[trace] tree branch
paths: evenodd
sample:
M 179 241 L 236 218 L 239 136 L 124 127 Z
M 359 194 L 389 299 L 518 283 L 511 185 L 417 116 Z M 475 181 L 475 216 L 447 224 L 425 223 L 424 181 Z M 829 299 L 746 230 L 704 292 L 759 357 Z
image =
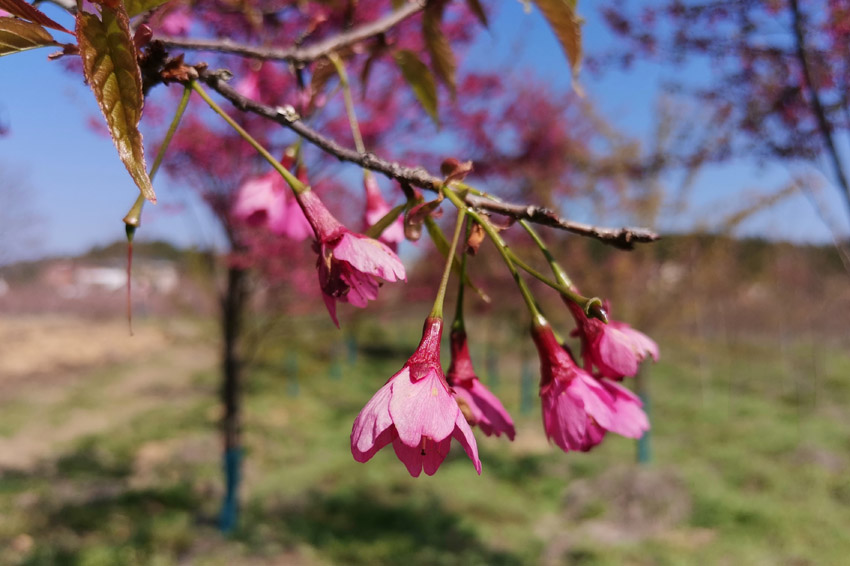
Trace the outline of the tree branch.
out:
M 292 107 L 272 107 L 243 96 L 225 81 L 231 74 L 226 71 L 213 71 L 198 69 L 198 79 L 217 92 L 240 110 L 253 113 L 275 122 L 289 129 L 327 153 L 339 159 L 382 174 L 397 181 L 437 193 L 445 180 L 433 176 L 422 167 L 409 167 L 383 159 L 369 152 L 360 153 L 324 136 L 304 123 Z M 660 239 L 658 235 L 646 229 L 610 229 L 569 221 L 560 217 L 553 211 L 539 206 L 508 204 L 468 194 L 465 201 L 471 206 L 518 219 L 526 219 L 534 223 L 562 229 L 587 237 L 591 237 L 618 248 L 626 250 L 633 249 L 635 243 L 651 242 Z
M 633 250 L 636 243 L 648 243 L 660 239 L 659 235 L 647 229 L 639 228 L 622 228 L 616 229 L 599 227 L 567 220 L 557 215 L 554 211 L 540 206 L 515 204 L 500 202 L 476 195 L 468 194 L 465 199 L 466 203 L 470 206 L 519 220 L 523 219 L 538 224 L 561 229 L 580 235 L 596 239 L 606 244 L 625 250 Z
M 233 54 L 265 60 L 277 60 L 286 61 L 297 66 L 303 66 L 323 57 L 330 53 L 383 33 L 410 17 L 423 10 L 427 0 L 412 0 L 400 8 L 375 21 L 354 28 L 307 47 L 271 48 L 239 44 L 226 39 L 214 40 L 191 39 L 175 37 L 156 37 L 159 41 L 168 47 L 175 47 L 189 50 L 208 51 Z
M 850 214 L 850 184 L 845 173 L 842 162 L 834 142 L 830 125 L 816 86 L 813 80 L 807 58 L 803 18 L 799 6 L 798 0 L 789 0 L 789 4 L 792 15 L 793 29 L 795 40 L 797 57 L 800 63 L 811 102 L 811 106 L 817 120 L 818 128 L 832 163 L 836 177 L 844 198 L 848 214 Z

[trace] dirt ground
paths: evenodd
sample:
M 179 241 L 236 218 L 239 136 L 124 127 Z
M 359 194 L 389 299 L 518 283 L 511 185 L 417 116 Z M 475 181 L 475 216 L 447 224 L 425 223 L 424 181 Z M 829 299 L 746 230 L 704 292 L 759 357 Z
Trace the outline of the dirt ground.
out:
M 215 362 L 213 347 L 198 340 L 196 329 L 190 324 L 172 321 L 166 324 L 149 321 L 137 321 L 131 337 L 125 320 L 96 321 L 67 317 L 7 317 L 0 319 L 0 407 L 8 416 L 18 409 L 28 417 L 9 430 L 0 431 L 0 468 L 25 470 L 32 468 L 58 448 L 86 435 L 95 434 L 129 421 L 137 415 L 156 406 L 163 395 L 177 396 L 190 386 L 191 377 L 195 372 L 211 367 Z

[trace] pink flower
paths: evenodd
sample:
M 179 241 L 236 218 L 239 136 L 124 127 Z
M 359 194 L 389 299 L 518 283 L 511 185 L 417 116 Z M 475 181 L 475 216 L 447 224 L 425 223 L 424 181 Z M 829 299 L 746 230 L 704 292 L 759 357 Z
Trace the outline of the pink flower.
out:
M 611 382 L 598 380 L 577 366 L 569 354 L 557 341 L 549 325 L 536 325 L 532 333 L 541 361 L 541 380 L 540 389 L 544 427 L 547 437 L 565 451 L 575 450 L 588 451 L 602 440 L 608 430 L 637 439 L 648 427 L 648 421 L 640 406 L 639 400 L 626 390 Z
M 446 375 L 447 381 L 451 387 L 451 391 L 470 425 L 478 425 L 487 436 L 495 435 L 499 436 L 504 432 L 510 440 L 514 440 L 515 434 L 515 428 L 511 417 L 497 397 L 480 382 L 474 370 L 468 348 L 466 332 L 460 330 L 453 330 L 451 334 L 451 364 Z
M 608 324 L 594 318 L 588 318 L 582 309 L 572 301 L 564 299 L 578 325 L 576 331 L 581 340 L 585 369 L 590 371 L 594 365 L 601 376 L 616 379 L 636 375 L 640 363 L 649 355 L 657 362 L 659 355 L 658 345 L 645 334 L 620 321 L 610 320 Z
M 175 36 L 183 35 L 187 34 L 191 26 L 191 19 L 189 14 L 184 8 L 178 8 L 171 11 L 161 20 L 160 27 L 165 34 Z
M 264 175 L 249 178 L 240 186 L 232 211 L 234 217 L 252 226 L 266 226 L 271 232 L 300 241 L 304 240 L 313 232 L 297 201 L 288 197 L 290 189 L 277 171 L 272 171 Z
M 376 277 L 391 282 L 406 279 L 405 269 L 398 257 L 388 246 L 374 239 L 349 231 L 331 214 L 311 189 L 297 195 L 297 199 L 316 236 L 316 249 L 319 254 L 317 265 L 320 285 L 326 306 L 332 319 L 337 326 L 336 301 L 346 302 L 361 308 L 367 306 L 367 301 L 376 299 L 379 286 Z
M 443 321 L 438 318 L 428 318 L 425 323 L 422 339 L 416 351 L 398 373 L 392 376 L 364 407 L 354 422 L 351 435 L 351 449 L 354 459 L 359 462 L 367 462 L 380 449 L 391 443 L 397 456 L 404 463 L 412 477 L 418 477 L 423 469 L 427 475 L 433 475 L 448 454 L 452 437 L 459 441 L 480 475 L 481 471 L 476 442 L 469 425 L 451 394 L 440 365 L 440 343 Z
M 365 224 L 367 229 L 374 225 L 384 217 L 392 208 L 383 197 L 377 182 L 371 173 L 364 174 L 364 186 L 366 193 L 366 197 Z M 378 239 L 386 244 L 395 251 L 397 250 L 397 244 L 405 239 L 404 229 L 401 217 L 399 217 L 382 232 Z

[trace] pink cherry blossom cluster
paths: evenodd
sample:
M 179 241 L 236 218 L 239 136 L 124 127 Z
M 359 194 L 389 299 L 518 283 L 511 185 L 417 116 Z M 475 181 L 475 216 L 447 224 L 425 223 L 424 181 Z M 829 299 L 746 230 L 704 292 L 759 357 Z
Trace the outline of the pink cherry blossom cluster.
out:
M 579 307 L 577 312 L 573 309 L 578 322 L 577 332 L 581 336 L 583 357 L 586 361 L 584 369 L 578 366 L 567 349 L 558 342 L 551 327 L 546 322 L 533 325 L 532 337 L 537 347 L 541 364 L 540 390 L 544 429 L 548 438 L 565 451 L 587 451 L 601 442 L 607 431 L 631 438 L 640 438 L 649 428 L 649 422 L 638 397 L 608 377 L 622 378 L 625 374 L 617 372 L 627 369 L 637 371 L 638 362 L 648 353 L 641 349 L 632 334 L 639 335 L 652 347 L 653 357 L 657 358 L 657 347 L 651 339 L 622 323 L 611 322 L 607 325 L 601 321 L 589 319 Z M 592 364 L 613 372 L 591 375 Z M 622 331 L 629 327 L 630 333 Z
M 451 334 L 451 364 L 444 375 L 439 358 L 443 318 L 434 316 L 427 318 L 419 347 L 401 369 L 373 396 L 354 421 L 351 436 L 351 451 L 358 463 L 370 460 L 380 449 L 390 444 L 411 475 L 434 474 L 447 456 L 453 437 L 460 443 L 480 475 L 481 465 L 471 425 L 479 427 L 486 435 L 516 437 L 514 423 L 500 400 L 479 381 L 472 364 L 466 334 L 460 324 Z M 615 381 L 636 374 L 641 361 L 647 357 L 658 358 L 658 345 L 644 334 L 619 321 L 604 322 L 590 317 L 576 303 L 564 298 L 577 323 L 575 334 L 580 338 L 583 368 L 576 363 L 568 349 L 559 343 L 551 327 L 540 316 L 531 330 L 541 361 L 540 391 L 545 435 L 564 451 L 586 451 L 600 443 L 608 431 L 630 438 L 639 438 L 650 426 L 639 397 Z M 350 231 L 335 218 L 314 191 L 306 186 L 292 197 L 282 177 L 275 171 L 244 181 L 233 208 L 234 217 L 247 224 L 265 226 L 270 232 L 300 240 L 313 233 L 319 286 L 331 318 L 337 326 L 336 302 L 345 302 L 361 308 L 377 297 L 380 279 L 390 282 L 406 279 L 405 268 L 392 248 L 405 236 L 397 218 L 383 233 L 381 241 Z M 366 226 L 375 224 L 391 210 L 370 173 L 364 176 L 366 195 Z

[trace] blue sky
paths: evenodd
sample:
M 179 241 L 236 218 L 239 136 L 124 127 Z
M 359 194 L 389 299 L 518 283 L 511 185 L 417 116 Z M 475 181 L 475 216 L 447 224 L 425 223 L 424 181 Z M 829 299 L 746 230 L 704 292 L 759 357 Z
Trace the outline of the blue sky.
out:
M 0 58 L 0 118 L 8 123 L 11 132 L 0 140 L 0 176 L 9 170 L 24 178 L 31 195 L 30 207 L 38 214 L 39 245 L 27 254 L 33 257 L 60 254 L 74 254 L 124 237 L 121 219 L 134 199 L 135 189 L 109 138 L 95 131 L 88 123 L 99 114 L 90 91 L 59 63 L 46 61 L 49 50 L 44 49 Z M 557 42 L 539 13 L 525 14 L 520 2 L 506 2 L 492 23 L 490 34 L 484 34 L 470 62 L 525 67 L 545 77 L 570 97 L 568 66 Z M 635 136 L 644 136 L 651 130 L 654 110 L 667 69 L 642 63 L 628 73 L 611 72 L 600 78 L 585 73 L 581 78 L 588 97 L 598 106 L 600 113 L 619 128 Z M 782 165 L 763 166 L 747 161 L 707 169 L 698 180 L 690 213 L 669 222 L 661 228 L 683 230 L 699 224 L 711 226 L 719 210 L 733 211 L 738 205 L 736 195 L 743 189 L 770 190 L 788 181 L 790 171 Z M 172 185 L 164 175 L 156 183 L 160 206 L 147 208 L 139 239 L 165 238 L 181 245 L 209 245 L 220 241 L 215 225 L 191 190 Z M 744 224 L 739 233 L 800 241 L 830 241 L 830 234 L 802 193 Z M 579 4 L 586 19 L 585 36 L 587 52 L 603 47 L 610 38 L 589 1 Z M 846 235 L 848 227 L 834 190 L 828 187 L 822 191 L 826 209 L 834 215 Z M 578 220 L 593 222 L 599 220 L 580 210 Z M 698 81 L 700 69 L 675 70 L 691 74 Z M 50 6 L 45 9 L 58 19 L 63 16 Z

